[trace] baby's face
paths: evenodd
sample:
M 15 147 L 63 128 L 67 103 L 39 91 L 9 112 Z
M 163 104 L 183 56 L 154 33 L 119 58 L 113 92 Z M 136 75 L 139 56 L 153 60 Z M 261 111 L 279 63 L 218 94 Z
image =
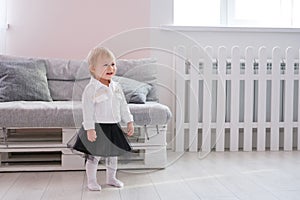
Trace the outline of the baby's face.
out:
M 98 57 L 97 64 L 95 67 L 95 73 L 97 77 L 107 80 L 111 80 L 111 78 L 115 75 L 116 71 L 116 64 L 114 59 L 106 57 Z

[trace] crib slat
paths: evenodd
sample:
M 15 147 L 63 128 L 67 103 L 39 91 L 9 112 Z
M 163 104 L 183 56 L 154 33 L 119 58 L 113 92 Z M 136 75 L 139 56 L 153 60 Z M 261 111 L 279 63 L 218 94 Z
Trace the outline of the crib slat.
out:
M 262 46 L 259 50 L 258 71 L 258 107 L 257 122 L 258 126 L 257 131 L 257 151 L 265 151 L 266 145 L 266 104 L 267 84 L 267 57 L 266 48 Z
M 286 60 L 285 81 L 285 90 L 284 95 L 285 93 L 284 102 L 285 102 L 284 111 L 284 150 L 292 150 L 293 130 L 292 126 L 293 120 L 293 106 L 294 94 L 293 96 L 294 88 L 294 70 L 292 54 L 292 49 L 287 47 L 286 52 Z
M 279 111 L 280 105 L 280 56 L 280 50 L 278 47 L 274 47 L 272 53 L 272 77 L 271 102 L 271 144 L 270 149 L 274 151 L 279 150 L 279 129 L 280 115 L 279 117 L 280 109 Z
M 199 60 L 200 56 L 198 55 L 201 55 L 198 47 L 195 46 L 191 48 L 191 57 L 190 78 L 190 86 L 189 107 L 189 150 L 192 152 L 197 152 L 198 150 L 198 105 L 199 100 L 198 99 L 199 83 L 198 79 L 199 71 Z
M 225 131 L 224 127 L 225 121 L 225 101 L 226 97 L 225 84 L 226 64 L 226 48 L 224 47 L 220 47 L 218 53 L 218 72 L 219 74 L 217 82 L 217 114 L 216 121 L 217 125 L 216 132 L 216 151 L 224 151 L 225 149 Z
M 231 109 L 230 124 L 230 151 L 238 151 L 239 131 L 239 126 L 238 128 L 239 122 L 239 106 L 240 78 L 240 52 L 239 47 L 236 46 L 232 48 L 231 57 L 232 57 L 231 66 L 231 95 L 231 101 L 230 105 Z
M 176 88 L 176 125 L 175 146 L 175 151 L 178 152 L 183 152 L 184 150 L 184 130 L 185 102 L 185 80 L 184 78 L 185 74 L 185 70 L 186 52 L 185 47 L 181 46 L 177 48 L 176 47 L 175 51 L 178 55 L 175 58 L 175 66 L 176 78 L 175 82 Z

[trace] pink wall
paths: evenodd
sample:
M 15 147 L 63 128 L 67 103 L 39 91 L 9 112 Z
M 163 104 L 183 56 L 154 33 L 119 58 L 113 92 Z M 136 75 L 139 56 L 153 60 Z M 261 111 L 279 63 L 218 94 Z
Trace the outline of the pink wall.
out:
M 11 25 L 7 32 L 6 45 L 6 54 L 24 56 L 32 56 L 58 58 L 79 59 L 85 58 L 90 49 L 113 35 L 135 28 L 146 27 L 150 27 L 150 0 L 8 0 L 8 23 Z

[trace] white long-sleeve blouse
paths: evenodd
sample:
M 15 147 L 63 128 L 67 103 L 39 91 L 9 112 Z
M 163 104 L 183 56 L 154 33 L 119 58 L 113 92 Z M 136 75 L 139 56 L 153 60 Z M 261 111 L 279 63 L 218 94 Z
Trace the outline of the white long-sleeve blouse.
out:
M 88 85 L 86 86 L 82 95 L 83 126 L 85 130 L 95 129 L 95 123 L 119 123 L 121 120 L 126 123 L 133 121 L 133 116 L 131 114 L 121 87 L 117 82 L 111 81 L 108 87 L 99 81 L 92 77 Z

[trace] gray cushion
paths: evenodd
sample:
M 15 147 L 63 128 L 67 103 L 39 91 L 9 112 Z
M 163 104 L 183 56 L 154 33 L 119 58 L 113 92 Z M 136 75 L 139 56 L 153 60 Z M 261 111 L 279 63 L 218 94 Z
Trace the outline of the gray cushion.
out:
M 0 103 L 0 127 L 75 127 L 74 119 L 73 116 L 80 115 L 81 117 L 81 103 L 74 101 L 54 101 L 50 102 L 36 101 L 19 101 L 15 102 L 6 102 Z
M 45 62 L 41 60 L 35 60 L 29 59 L 25 61 L 23 60 L 0 60 L 0 102 L 15 101 L 23 100 L 30 101 L 52 101 L 48 87 L 48 84 L 46 74 L 46 69 Z
M 114 78 L 113 76 L 113 80 L 117 82 L 121 85 L 123 92 L 124 92 L 127 103 L 145 104 L 147 96 L 152 87 L 152 86 L 146 83 L 144 83 L 131 79 L 124 77 L 115 76 Z
M 157 86 L 157 64 L 156 59 L 150 58 L 146 58 L 142 59 L 120 59 L 116 61 L 117 71 L 116 75 L 129 78 L 132 79 L 142 82 L 150 84 L 152 88 L 148 94 L 147 97 L 147 101 L 158 101 Z
M 90 78 L 86 79 L 73 81 L 65 80 L 48 80 L 48 84 L 49 86 L 50 92 L 52 99 L 57 101 L 66 100 L 81 100 L 83 91 L 86 85 L 89 83 L 90 79 Z
M 134 123 L 137 125 L 163 125 L 168 123 L 172 116 L 172 114 L 169 108 L 165 105 L 155 102 L 146 102 L 146 104 L 129 104 L 129 107 L 134 119 Z
M 90 78 L 90 74 L 87 62 L 83 61 L 72 60 L 56 59 L 45 59 L 47 70 L 47 76 L 49 80 L 77 80 L 87 79 Z
M 36 101 L 35 102 L 29 101 L 19 101 L 15 102 L 6 102 L 0 103 L 0 127 L 80 127 L 82 120 L 82 106 L 81 102 L 77 101 L 54 101 L 50 102 Z M 167 123 L 171 117 L 171 113 L 168 107 L 164 105 L 154 102 L 148 102 L 145 104 L 129 104 L 130 111 L 133 115 L 135 124 L 138 125 L 163 125 Z

